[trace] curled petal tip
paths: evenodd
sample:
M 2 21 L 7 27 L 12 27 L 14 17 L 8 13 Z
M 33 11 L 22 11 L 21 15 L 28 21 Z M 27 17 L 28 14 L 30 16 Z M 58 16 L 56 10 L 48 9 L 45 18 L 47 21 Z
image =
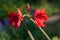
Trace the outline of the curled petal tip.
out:
M 43 9 L 42 10 L 43 13 L 47 11 L 46 10 L 45 8 Z
M 18 14 L 22 15 L 21 10 L 20 12 L 19 8 L 17 8 L 17 14 Z

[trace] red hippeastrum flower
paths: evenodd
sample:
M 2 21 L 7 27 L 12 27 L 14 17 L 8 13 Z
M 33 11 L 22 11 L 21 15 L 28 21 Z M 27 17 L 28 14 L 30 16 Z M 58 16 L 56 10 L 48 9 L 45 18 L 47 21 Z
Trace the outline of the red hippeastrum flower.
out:
M 28 3 L 26 5 L 28 13 L 30 10 L 30 5 Z
M 10 25 L 14 26 L 15 29 L 19 27 L 21 22 L 23 18 L 21 11 L 18 9 L 17 8 L 17 12 L 10 12 L 9 16 L 8 16 L 10 23 Z
M 39 27 L 44 27 L 45 26 L 44 22 L 49 19 L 48 18 L 48 17 L 45 11 L 45 9 L 41 10 L 40 9 L 36 9 L 34 13 L 34 18 L 35 24 Z

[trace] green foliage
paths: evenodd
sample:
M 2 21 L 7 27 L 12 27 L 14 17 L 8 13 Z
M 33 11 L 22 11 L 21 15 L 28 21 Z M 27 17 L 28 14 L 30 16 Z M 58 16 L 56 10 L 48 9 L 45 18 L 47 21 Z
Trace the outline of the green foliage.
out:
M 58 37 L 56 36 L 51 39 L 53 40 L 58 40 Z

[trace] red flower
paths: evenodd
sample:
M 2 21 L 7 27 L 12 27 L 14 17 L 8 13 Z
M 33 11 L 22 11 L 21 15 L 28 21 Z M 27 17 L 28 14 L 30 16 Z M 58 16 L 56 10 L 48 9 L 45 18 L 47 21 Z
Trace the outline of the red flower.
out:
M 23 18 L 21 11 L 18 9 L 17 8 L 17 12 L 10 12 L 9 16 L 8 16 L 10 23 L 10 25 L 14 26 L 15 29 L 20 26 L 20 24 Z
M 44 22 L 49 19 L 48 18 L 48 17 L 45 11 L 45 9 L 41 10 L 40 9 L 36 9 L 34 14 L 34 18 L 35 24 L 39 27 L 44 27 L 45 26 Z
M 27 3 L 26 6 L 29 13 L 30 10 L 30 5 Z

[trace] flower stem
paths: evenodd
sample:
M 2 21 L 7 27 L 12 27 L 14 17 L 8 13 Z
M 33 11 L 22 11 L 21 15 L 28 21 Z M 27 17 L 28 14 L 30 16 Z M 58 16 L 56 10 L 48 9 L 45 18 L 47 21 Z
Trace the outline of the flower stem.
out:
M 50 38 L 44 30 L 40 27 L 38 28 L 41 30 L 48 40 L 52 40 Z M 34 23 L 35 23 L 33 19 L 31 17 L 30 20 Z
M 41 30 L 48 40 L 52 40 L 50 38 L 46 33 L 41 27 L 38 28 Z
M 22 21 L 23 25 L 24 25 L 25 29 L 28 33 L 31 39 L 32 40 L 34 40 L 34 38 L 31 33 L 27 26 L 26 25 L 24 21 Z

